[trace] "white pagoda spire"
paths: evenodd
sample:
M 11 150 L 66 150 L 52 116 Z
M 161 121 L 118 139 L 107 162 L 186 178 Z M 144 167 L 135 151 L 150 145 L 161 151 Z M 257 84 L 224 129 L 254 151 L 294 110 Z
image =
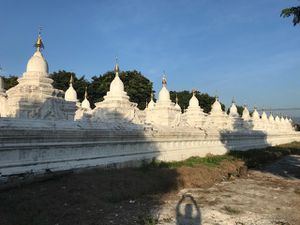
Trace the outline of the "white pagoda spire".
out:
M 151 99 L 149 103 L 148 104 L 148 108 L 151 109 L 155 107 L 155 103 L 153 99 L 153 94 L 151 91 Z
M 171 104 L 170 95 L 170 94 L 167 88 L 167 81 L 164 73 L 162 80 L 162 89 L 160 90 L 158 99 L 157 103 L 161 105 L 169 105 Z
M 244 105 L 243 113 L 242 114 L 242 118 L 245 120 L 249 120 L 250 118 L 250 114 L 248 109 L 246 105 Z
M 73 89 L 73 84 L 74 80 L 73 79 L 73 75 L 71 74 L 69 85 L 69 87 L 65 93 L 65 100 L 67 101 L 76 102 L 78 101 L 77 96 L 77 94 L 74 88 Z
M 41 32 L 39 31 L 37 40 L 34 46 L 36 48 L 36 52 L 34 54 L 30 59 L 27 64 L 27 67 L 26 72 L 38 72 L 42 74 L 47 75 L 48 73 L 48 64 L 41 52 L 42 49 L 44 49 L 44 45 L 41 36 Z
M 236 106 L 234 98 L 232 100 L 232 104 L 229 110 L 229 115 L 232 117 L 239 117 L 238 110 L 237 111 L 237 106 Z
M 83 100 L 81 105 L 82 107 L 83 108 L 89 110 L 91 110 L 90 103 L 88 99 L 87 98 L 88 94 L 87 96 L 87 86 L 85 89 L 85 96 L 84 100 Z
M 179 109 L 181 113 L 181 108 L 179 104 L 178 105 L 179 100 L 177 95 L 176 93 L 175 103 L 176 101 L 175 106 L 175 107 L 178 111 Z

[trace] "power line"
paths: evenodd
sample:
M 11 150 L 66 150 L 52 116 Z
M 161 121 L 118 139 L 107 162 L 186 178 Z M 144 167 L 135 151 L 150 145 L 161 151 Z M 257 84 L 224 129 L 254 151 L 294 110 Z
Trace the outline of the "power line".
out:
M 260 109 L 256 109 L 259 111 L 295 111 L 300 110 L 300 108 L 264 108 Z

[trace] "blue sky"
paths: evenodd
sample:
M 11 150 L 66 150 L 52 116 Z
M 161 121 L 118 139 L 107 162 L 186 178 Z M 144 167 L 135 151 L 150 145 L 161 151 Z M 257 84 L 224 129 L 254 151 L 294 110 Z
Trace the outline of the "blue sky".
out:
M 89 78 L 94 75 L 99 75 L 113 68 L 116 56 L 118 56 L 121 70 L 139 70 L 153 82 L 155 90 L 160 91 L 162 74 L 166 70 L 169 90 L 190 90 L 194 88 L 200 91 L 219 96 L 222 102 L 229 106 L 233 95 L 239 105 L 246 103 L 250 107 L 300 107 L 300 43 L 300 26 L 294 28 L 290 18 L 281 18 L 280 13 L 283 8 L 299 4 L 296 0 L 152 0 L 101 1 L 91 0 L 82 1 L 68 0 L 34 1 L 0 0 L 0 64 L 3 68 L 2 75 L 14 74 L 20 76 L 24 71 L 28 60 L 33 53 L 33 47 L 39 26 L 43 27 L 42 35 L 45 45 L 44 54 L 49 64 L 50 72 L 64 69 Z M 300 111 L 293 114 L 300 116 Z

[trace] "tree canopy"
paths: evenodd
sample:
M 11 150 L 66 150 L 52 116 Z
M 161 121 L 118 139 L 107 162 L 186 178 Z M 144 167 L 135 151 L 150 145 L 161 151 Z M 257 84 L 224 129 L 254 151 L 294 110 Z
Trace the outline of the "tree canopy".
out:
M 90 82 L 86 80 L 84 76 L 82 76 L 79 78 L 77 78 L 76 74 L 73 72 L 68 72 L 64 70 L 59 70 L 58 72 L 54 72 L 48 76 L 54 81 L 53 83 L 53 87 L 57 89 L 65 91 L 69 88 L 69 84 L 71 76 L 73 76 L 74 81 L 73 86 L 77 93 L 77 97 L 81 102 L 84 98 L 85 88 L 89 86 L 90 84 Z
M 17 81 L 18 77 L 13 75 L 9 75 L 8 77 L 3 77 L 4 84 L 4 88 L 7 90 L 16 85 L 17 85 L 18 82 Z
M 119 73 L 120 79 L 123 81 L 125 90 L 130 98 L 130 101 L 137 103 L 139 109 L 144 109 L 146 105 L 146 99 L 149 103 L 150 98 L 153 88 L 153 83 L 139 72 L 135 70 L 131 71 L 123 71 Z M 99 76 L 93 76 L 89 87 L 89 93 L 90 99 L 93 103 L 95 102 L 102 101 L 104 96 L 105 96 L 110 87 L 110 84 L 114 78 L 115 74 L 113 71 L 109 71 L 104 74 Z
M 184 112 L 184 109 L 188 108 L 190 98 L 192 97 L 192 93 L 189 91 L 186 90 L 182 91 L 170 91 L 170 94 L 171 100 L 175 102 L 176 96 L 177 94 L 178 99 L 178 103 Z M 207 94 L 208 93 L 203 93 L 196 91 L 196 96 L 199 101 L 199 104 L 205 113 L 207 113 L 211 111 L 211 107 L 215 100 L 215 97 L 213 97 Z M 225 105 L 221 103 L 223 112 L 225 109 Z
M 293 16 L 293 25 L 295 26 L 300 23 L 300 6 L 295 6 L 297 7 L 292 7 L 283 9 L 281 13 L 281 16 L 284 17 L 288 17 Z
M 104 75 L 93 76 L 90 81 L 83 76 L 78 77 L 74 72 L 69 72 L 64 70 L 60 70 L 52 73 L 48 76 L 53 80 L 53 87 L 65 91 L 69 88 L 69 83 L 71 75 L 73 76 L 73 86 L 76 90 L 79 101 L 84 99 L 85 88 L 87 87 L 88 93 L 88 98 L 91 103 L 91 106 L 94 107 L 94 103 L 102 101 L 110 87 L 110 84 L 114 78 L 115 74 L 113 71 L 109 71 L 103 74 Z M 153 83 L 140 72 L 134 70 L 132 71 L 123 71 L 119 73 L 120 79 L 123 81 L 125 90 L 130 98 L 131 101 L 137 103 L 139 109 L 144 109 L 146 105 L 146 101 L 149 102 L 153 91 Z M 190 98 L 192 97 L 192 92 L 186 90 L 182 91 L 170 91 L 170 97 L 174 103 L 177 95 L 179 102 L 178 102 L 183 111 L 188 107 Z M 196 96 L 202 109 L 207 113 L 211 111 L 211 106 L 216 99 L 206 93 L 202 93 L 197 91 Z M 4 77 L 5 88 L 8 89 L 16 85 L 18 77 L 10 75 L 9 77 Z M 237 105 L 239 114 L 241 115 L 243 108 Z M 223 111 L 225 111 L 225 105 L 221 103 Z
M 115 74 L 113 71 L 109 71 L 102 75 L 97 76 L 93 76 L 90 81 L 86 80 L 84 76 L 77 78 L 76 74 L 72 72 L 68 72 L 63 70 L 50 74 L 50 76 L 54 81 L 53 84 L 55 88 L 66 91 L 69 86 L 69 81 L 72 74 L 74 81 L 73 86 L 77 92 L 78 98 L 81 102 L 84 98 L 85 87 L 87 87 L 88 93 L 88 98 L 93 106 L 95 102 L 103 101 L 103 98 L 109 90 L 110 84 L 114 78 Z M 122 71 L 119 75 L 124 84 L 125 90 L 130 98 L 131 101 L 137 103 L 139 109 L 144 109 L 146 104 L 146 99 L 150 100 L 152 89 L 152 82 L 147 79 L 138 71 L 134 70 L 135 71 Z

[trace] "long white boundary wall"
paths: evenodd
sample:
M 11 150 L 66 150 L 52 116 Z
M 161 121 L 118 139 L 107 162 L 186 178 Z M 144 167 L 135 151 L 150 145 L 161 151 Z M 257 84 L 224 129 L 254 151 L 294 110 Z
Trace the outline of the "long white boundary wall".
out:
M 201 130 L 195 129 L 180 129 L 180 127 L 175 128 L 155 130 L 151 127 L 147 128 L 125 124 L 112 125 L 104 124 L 100 124 L 95 127 L 91 124 L 61 121 L 15 120 L 17 119 L 0 118 L 0 176 L 4 176 L 25 173 L 43 173 L 47 171 L 58 171 L 96 166 L 111 167 L 116 167 L 122 165 L 129 165 L 140 160 L 156 158 L 165 161 L 182 160 L 192 156 L 204 156 L 209 153 L 214 154 L 223 154 L 231 150 L 244 150 L 263 147 L 296 141 L 300 141 L 300 136 L 297 132 L 286 134 L 266 134 L 260 131 L 244 131 L 217 133 L 205 133 Z

